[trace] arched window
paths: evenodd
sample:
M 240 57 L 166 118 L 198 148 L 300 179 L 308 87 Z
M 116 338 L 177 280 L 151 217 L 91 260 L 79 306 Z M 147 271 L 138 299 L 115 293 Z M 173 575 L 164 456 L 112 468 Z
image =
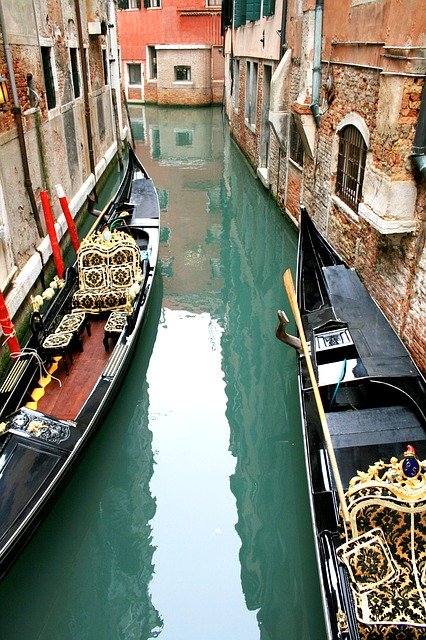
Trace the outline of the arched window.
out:
M 339 135 L 339 141 L 338 160 L 336 180 L 336 195 L 344 202 L 356 212 L 361 199 L 367 149 L 367 146 L 361 133 L 354 125 L 347 125 L 340 130 Z

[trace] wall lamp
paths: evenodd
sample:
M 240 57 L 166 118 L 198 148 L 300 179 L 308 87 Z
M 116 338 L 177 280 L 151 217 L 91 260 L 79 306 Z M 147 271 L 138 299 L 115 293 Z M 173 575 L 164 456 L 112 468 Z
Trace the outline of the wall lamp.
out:
M 9 94 L 7 86 L 7 79 L 1 76 L 0 77 L 0 106 L 1 106 L 5 104 L 9 101 Z

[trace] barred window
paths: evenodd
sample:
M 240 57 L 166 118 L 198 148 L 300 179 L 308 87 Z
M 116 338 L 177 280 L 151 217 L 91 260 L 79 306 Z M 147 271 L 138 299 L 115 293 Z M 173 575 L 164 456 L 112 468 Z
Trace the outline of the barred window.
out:
M 187 66 L 175 66 L 174 69 L 174 77 L 175 81 L 191 81 L 191 67 Z
M 43 71 L 45 86 L 46 94 L 46 98 L 48 109 L 53 109 L 56 105 L 56 97 L 55 84 L 53 75 L 52 58 L 52 47 L 47 46 L 42 46 L 41 51 Z
M 157 79 L 157 56 L 155 46 L 149 46 L 147 47 L 148 55 L 148 61 L 149 79 Z
M 338 162 L 336 180 L 336 195 L 344 202 L 355 211 L 358 209 L 358 205 L 361 200 L 365 166 L 367 147 L 361 132 L 354 125 L 347 125 L 340 131 L 339 140 Z

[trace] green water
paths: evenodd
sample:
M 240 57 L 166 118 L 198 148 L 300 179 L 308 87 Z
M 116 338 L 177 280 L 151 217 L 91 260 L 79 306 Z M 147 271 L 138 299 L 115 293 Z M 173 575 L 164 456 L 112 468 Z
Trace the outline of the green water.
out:
M 157 185 L 163 213 L 159 272 L 153 295 L 151 311 L 127 379 L 109 416 L 50 514 L 0 587 L 0 639 L 5 640 L 146 640 L 157 637 L 163 640 L 323 640 L 324 633 L 306 487 L 294 353 L 275 339 L 276 308 L 289 310 L 282 287 L 282 271 L 288 266 L 295 268 L 297 233 L 275 206 L 227 134 L 220 109 L 164 109 L 131 107 L 137 151 Z

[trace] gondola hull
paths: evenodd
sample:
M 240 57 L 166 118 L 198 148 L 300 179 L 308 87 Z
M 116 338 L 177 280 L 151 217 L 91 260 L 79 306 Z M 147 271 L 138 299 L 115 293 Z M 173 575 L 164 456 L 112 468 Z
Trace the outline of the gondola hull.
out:
M 22 351 L 21 357 L 11 365 L 0 386 L 1 427 L 0 432 L 0 578 L 4 577 L 46 514 L 98 428 L 122 385 L 148 311 L 158 258 L 160 223 L 158 199 L 154 184 L 133 152 L 129 150 L 128 168 L 115 197 L 81 246 L 94 262 L 87 268 L 79 258 L 74 266 L 67 270 L 65 284 L 58 292 L 43 317 L 48 336 L 56 338 L 58 321 L 75 322 L 75 315 L 84 317 L 84 327 L 73 337 L 81 349 L 52 359 L 34 333 Z M 100 287 L 90 290 L 87 285 L 99 276 L 102 267 L 105 290 Z M 134 264 L 120 262 L 130 256 Z M 95 249 L 90 253 L 92 238 Z M 83 293 L 78 291 L 85 284 Z
M 357 640 L 361 638 L 390 638 L 405 632 L 412 638 L 421 638 L 426 632 L 426 612 L 423 586 L 415 581 L 411 604 L 401 605 L 399 576 L 423 571 L 425 549 L 415 556 L 412 550 L 410 568 L 398 567 L 398 558 L 393 558 L 387 541 L 382 542 L 389 532 L 370 512 L 362 512 L 367 532 L 361 532 L 360 517 L 363 492 L 372 491 L 370 511 L 380 512 L 392 500 L 382 495 L 396 478 L 400 484 L 394 491 L 401 503 L 395 506 L 395 513 L 412 513 L 423 519 L 409 532 L 413 541 L 425 525 L 421 491 L 426 491 L 426 484 L 422 465 L 418 463 L 420 471 L 414 480 L 418 485 L 415 490 L 406 479 L 398 476 L 405 454 L 407 462 L 426 459 L 426 388 L 424 380 L 404 346 L 354 271 L 347 266 L 316 229 L 305 209 L 301 210 L 297 278 L 297 300 L 321 400 L 316 402 L 305 356 L 298 355 L 298 376 L 307 473 L 314 534 L 328 639 Z M 385 553 L 388 564 L 387 583 L 368 575 L 367 563 L 360 570 L 359 550 L 369 549 L 369 537 L 374 536 L 374 544 Z M 338 473 L 332 466 L 319 410 L 324 410 L 326 428 L 330 435 Z M 343 487 L 350 514 L 348 522 L 344 521 L 337 489 L 339 481 Z M 382 460 L 386 462 L 386 471 L 392 481 L 383 480 L 377 471 Z M 372 606 L 373 598 L 388 602 L 388 610 Z M 414 615 L 409 607 L 418 605 L 421 611 Z M 357 574 L 350 563 L 358 559 Z M 373 564 L 373 574 L 380 569 Z M 361 492 L 360 481 L 366 483 Z

